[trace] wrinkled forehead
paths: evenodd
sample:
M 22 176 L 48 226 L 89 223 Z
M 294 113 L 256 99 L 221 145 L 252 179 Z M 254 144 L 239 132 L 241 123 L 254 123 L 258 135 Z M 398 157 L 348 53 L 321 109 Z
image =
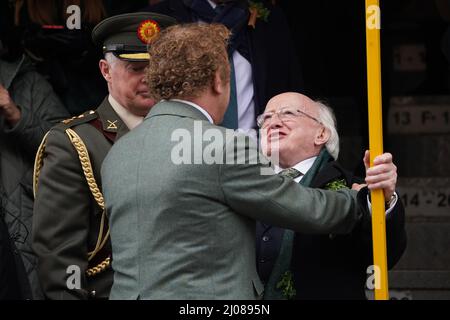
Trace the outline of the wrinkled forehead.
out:
M 316 104 L 313 100 L 306 96 L 301 94 L 295 93 L 286 93 L 275 96 L 267 104 L 265 112 L 270 112 L 268 111 L 274 112 L 288 107 L 291 108 L 298 109 L 305 112 L 312 113 L 316 113 L 316 108 L 317 110 Z

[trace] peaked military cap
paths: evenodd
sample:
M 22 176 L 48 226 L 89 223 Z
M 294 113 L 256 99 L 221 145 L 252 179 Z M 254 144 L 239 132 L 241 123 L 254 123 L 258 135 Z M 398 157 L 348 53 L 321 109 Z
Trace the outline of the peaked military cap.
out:
M 103 53 L 111 52 L 120 59 L 131 61 L 145 61 L 149 60 L 149 56 L 147 52 L 147 46 L 158 34 L 161 30 L 177 23 L 174 18 L 165 15 L 149 12 L 138 12 L 136 13 L 130 13 L 113 16 L 105 19 L 96 25 L 92 32 L 92 38 L 95 44 L 103 47 Z

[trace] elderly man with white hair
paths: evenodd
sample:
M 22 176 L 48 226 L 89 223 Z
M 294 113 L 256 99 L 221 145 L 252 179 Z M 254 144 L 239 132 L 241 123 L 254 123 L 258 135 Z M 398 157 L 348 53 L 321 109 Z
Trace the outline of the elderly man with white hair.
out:
M 287 92 L 274 97 L 268 102 L 265 112 L 258 117 L 258 124 L 262 131 L 262 144 L 263 152 L 274 160 L 275 171 L 280 174 L 289 176 L 297 182 L 305 186 L 331 190 L 354 187 L 360 190 L 358 195 L 359 205 L 363 218 L 349 235 L 314 235 L 297 233 L 261 223 L 257 223 L 257 264 L 259 276 L 265 284 L 265 299 L 365 299 L 365 285 L 373 263 L 370 198 L 368 190 L 383 189 L 386 202 L 386 223 L 388 268 L 394 267 L 406 248 L 406 235 L 404 225 L 404 209 L 395 189 L 397 177 L 396 169 L 390 153 L 384 153 L 374 159 L 375 168 L 369 168 L 369 152 L 366 150 L 363 161 L 366 167 L 366 188 L 355 184 L 363 181 L 346 170 L 337 162 L 339 151 L 339 138 L 336 127 L 335 117 L 331 108 L 320 102 L 311 99 L 299 93 Z

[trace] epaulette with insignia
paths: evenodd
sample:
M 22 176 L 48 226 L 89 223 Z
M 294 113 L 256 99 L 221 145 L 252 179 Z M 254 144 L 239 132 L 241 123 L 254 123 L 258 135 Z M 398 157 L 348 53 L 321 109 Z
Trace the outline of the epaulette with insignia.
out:
M 62 121 L 63 124 L 68 128 L 84 123 L 86 123 L 95 119 L 99 116 L 98 115 L 95 111 L 91 110 L 77 116 L 70 118 Z

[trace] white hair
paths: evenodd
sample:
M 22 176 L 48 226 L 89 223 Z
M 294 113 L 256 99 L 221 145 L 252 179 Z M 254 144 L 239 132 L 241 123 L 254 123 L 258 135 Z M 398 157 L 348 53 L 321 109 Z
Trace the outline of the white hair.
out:
M 119 60 L 112 52 L 107 52 L 104 54 L 104 58 L 108 63 L 112 68 Z
M 330 137 L 326 143 L 325 146 L 329 154 L 336 160 L 337 160 L 339 153 L 339 136 L 338 136 L 336 120 L 333 110 L 322 101 L 316 101 L 318 108 L 318 118 L 324 126 L 330 133 Z

